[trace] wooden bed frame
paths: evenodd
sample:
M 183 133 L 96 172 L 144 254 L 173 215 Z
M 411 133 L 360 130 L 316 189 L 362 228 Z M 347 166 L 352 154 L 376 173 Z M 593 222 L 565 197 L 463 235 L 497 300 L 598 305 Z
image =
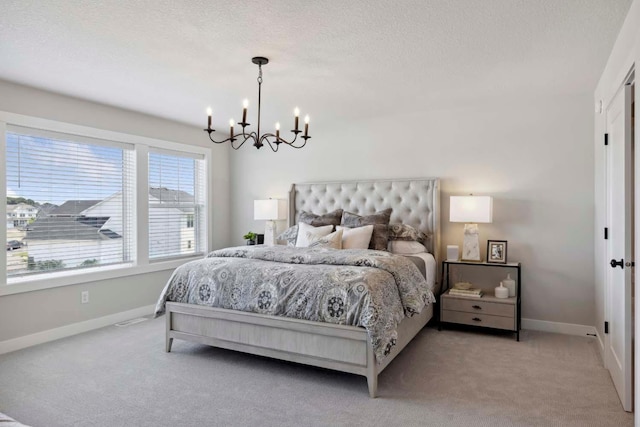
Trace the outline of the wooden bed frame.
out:
M 318 322 L 181 303 L 166 302 L 166 351 L 170 352 L 174 338 L 195 342 L 228 349 L 366 376 L 370 397 L 377 397 L 377 377 L 433 316 L 433 304 L 429 305 L 418 315 L 403 320 L 398 327 L 398 340 L 391 353 L 378 364 L 365 328 Z M 317 213 L 325 213 L 340 207 L 358 214 L 369 214 L 388 207 L 395 208 L 390 221 L 412 225 L 431 236 L 427 246 L 436 259 L 436 272 L 439 264 L 440 228 L 439 215 L 439 179 L 416 179 L 412 180 L 387 180 L 332 183 L 293 184 L 289 198 L 290 208 L 290 224 L 294 223 L 299 211 L 303 209 Z M 437 278 L 434 294 L 439 287 Z M 424 209 L 421 213 L 415 210 Z

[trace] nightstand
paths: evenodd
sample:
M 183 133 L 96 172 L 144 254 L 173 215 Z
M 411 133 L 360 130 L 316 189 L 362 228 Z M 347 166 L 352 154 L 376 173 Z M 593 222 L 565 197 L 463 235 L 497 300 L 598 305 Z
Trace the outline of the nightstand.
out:
M 515 332 L 517 341 L 519 341 L 519 334 L 521 327 L 521 263 L 500 264 L 483 262 L 449 261 L 442 261 L 443 292 L 440 296 L 440 312 L 439 331 L 444 323 L 453 323 L 505 330 Z M 457 265 L 468 265 L 483 268 L 504 268 L 517 270 L 516 296 L 502 299 L 493 296 L 493 289 L 485 290 L 485 294 L 480 298 L 476 298 L 449 294 L 450 282 L 450 268 Z

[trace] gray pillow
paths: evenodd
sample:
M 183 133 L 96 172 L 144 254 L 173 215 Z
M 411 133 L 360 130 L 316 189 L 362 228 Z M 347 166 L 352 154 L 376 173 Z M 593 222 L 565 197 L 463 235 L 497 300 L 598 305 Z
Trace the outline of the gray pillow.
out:
M 295 226 L 290 227 L 282 233 L 276 237 L 276 240 L 286 241 L 287 242 L 287 246 L 295 246 L 296 241 L 297 239 L 298 229 L 298 225 L 293 225 Z
M 393 224 L 389 224 L 389 240 L 410 241 L 415 241 L 423 244 L 427 241 L 428 237 L 425 233 L 422 232 L 409 225 L 395 223 Z
M 343 212 L 342 208 L 322 215 L 319 215 L 304 211 L 304 210 L 300 212 L 298 219 L 298 223 L 302 222 L 316 227 L 320 226 L 333 225 L 335 230 L 335 226 L 340 225 Z
M 374 227 L 369 247 L 369 249 L 380 250 L 386 251 L 389 238 L 389 223 L 392 210 L 393 209 L 389 208 L 370 215 L 362 216 L 346 211 L 343 212 L 342 216 L 341 225 L 353 228 L 368 225 L 374 225 Z
M 343 212 L 342 208 L 322 215 L 313 214 L 305 211 L 301 211 L 298 217 L 298 223 L 305 223 L 316 227 L 330 225 L 336 226 L 339 225 L 342 217 Z M 295 246 L 298 232 L 298 225 L 290 227 L 278 236 L 277 235 L 276 240 L 286 241 L 288 246 Z

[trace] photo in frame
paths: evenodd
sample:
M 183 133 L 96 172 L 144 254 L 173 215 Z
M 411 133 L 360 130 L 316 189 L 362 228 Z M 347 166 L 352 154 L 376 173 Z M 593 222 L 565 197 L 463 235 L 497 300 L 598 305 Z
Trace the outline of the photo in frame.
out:
M 494 263 L 507 264 L 507 240 L 488 240 L 487 245 L 487 263 Z

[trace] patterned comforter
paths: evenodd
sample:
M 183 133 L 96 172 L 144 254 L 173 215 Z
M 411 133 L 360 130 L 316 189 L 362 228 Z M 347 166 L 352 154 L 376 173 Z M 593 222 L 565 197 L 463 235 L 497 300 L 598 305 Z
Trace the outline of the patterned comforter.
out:
M 396 343 L 398 323 L 405 317 L 419 313 L 426 305 L 435 301 L 433 294 L 416 266 L 408 259 L 382 251 L 362 250 L 339 250 L 319 248 L 265 247 L 243 246 L 213 251 L 205 259 L 187 263 L 176 269 L 161 294 L 155 310 L 156 316 L 164 313 L 166 301 L 172 301 L 317 321 L 365 327 L 372 342 L 378 362 L 382 361 Z

